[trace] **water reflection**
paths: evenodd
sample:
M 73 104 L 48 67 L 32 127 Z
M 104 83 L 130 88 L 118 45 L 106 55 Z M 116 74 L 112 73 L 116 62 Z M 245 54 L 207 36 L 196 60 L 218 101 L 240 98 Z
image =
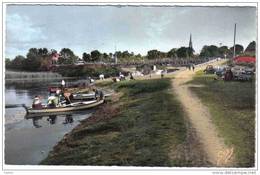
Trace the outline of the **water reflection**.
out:
M 72 115 L 66 115 L 65 120 L 63 124 L 73 123 L 74 120 L 73 119 Z
M 33 123 L 33 125 L 35 128 L 39 128 L 42 127 L 41 124 L 40 126 L 38 120 L 42 118 L 39 117 L 39 118 L 36 117 L 32 119 Z
M 61 120 L 63 121 L 62 124 L 64 125 L 68 124 L 72 124 L 74 121 L 74 117 L 76 117 L 82 115 L 92 114 L 94 109 L 89 109 L 87 110 L 80 111 L 66 112 L 61 112 L 49 114 L 42 115 L 34 114 L 26 114 L 24 118 L 32 121 L 32 125 L 36 128 L 39 128 L 43 126 L 39 123 L 43 123 L 43 119 L 45 121 L 47 121 L 50 125 L 61 124 L 56 122 L 59 120 L 57 119 L 60 118 L 59 121 Z
M 21 107 L 17 107 L 15 108 L 5 108 L 5 142 L 4 140 L 5 148 L 5 163 L 13 165 L 33 165 L 37 164 L 48 155 L 48 153 L 58 141 L 62 139 L 65 134 L 69 132 L 83 120 L 87 118 L 92 114 L 93 110 L 89 110 L 71 113 L 61 113 L 37 116 L 35 115 L 26 115 L 25 109 Z M 38 82 L 25 82 L 21 81 L 8 83 L 6 80 L 5 89 L 5 104 L 24 104 L 31 107 L 34 96 L 37 95 L 44 97 L 42 100 L 47 100 L 48 94 L 48 86 L 51 86 L 56 83 L 60 83 L 59 79 L 50 81 Z M 56 116 L 50 118 L 49 115 Z

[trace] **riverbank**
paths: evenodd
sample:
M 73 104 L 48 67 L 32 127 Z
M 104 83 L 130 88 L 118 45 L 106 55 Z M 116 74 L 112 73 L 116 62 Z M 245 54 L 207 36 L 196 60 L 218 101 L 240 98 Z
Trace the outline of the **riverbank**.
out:
M 233 81 L 227 82 L 220 80 L 214 80 L 215 75 L 206 75 L 201 71 L 199 71 L 194 78 L 189 84 L 195 84 L 200 86 L 193 87 L 195 86 L 189 88 L 201 99 L 203 104 L 208 107 L 210 113 L 212 117 L 212 120 L 218 131 L 218 132 L 228 146 L 233 148 L 233 153 L 235 157 L 235 163 L 237 167 L 254 167 L 255 161 L 255 81 L 249 82 L 243 82 Z
M 138 80 L 118 83 L 116 84 L 107 83 L 117 91 L 117 95 L 113 97 L 112 101 L 99 108 L 95 114 L 89 118 L 85 120 L 68 134 L 55 146 L 46 159 L 41 162 L 41 164 L 52 165 L 97 165 L 144 166 L 174 166 L 178 167 L 189 166 L 209 166 L 207 159 L 200 147 L 200 145 L 195 138 L 195 134 L 186 119 L 185 114 L 181 106 L 171 91 L 171 79 L 154 79 L 152 80 Z

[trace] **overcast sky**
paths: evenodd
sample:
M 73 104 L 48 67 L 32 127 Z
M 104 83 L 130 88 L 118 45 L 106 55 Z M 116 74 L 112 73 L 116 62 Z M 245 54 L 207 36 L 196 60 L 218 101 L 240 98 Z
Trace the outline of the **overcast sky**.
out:
M 204 45 L 223 45 L 232 46 L 233 40 L 234 23 L 237 23 L 237 43 L 242 44 L 245 48 L 251 41 L 256 40 L 256 8 L 252 7 L 144 7 L 124 6 L 120 8 L 113 6 L 48 6 L 32 5 L 28 6 L 22 5 L 8 5 L 6 9 L 6 58 L 13 58 L 17 55 L 26 55 L 28 49 L 33 47 L 40 48 L 45 47 L 49 49 L 55 49 L 59 51 L 62 48 L 69 48 L 73 50 L 75 54 L 81 57 L 83 52 L 89 52 L 95 49 L 108 53 L 116 50 L 133 52 L 145 55 L 148 50 L 155 49 L 163 51 L 168 51 L 172 48 L 177 48 L 183 46 L 188 46 L 190 32 L 192 35 L 193 47 L 198 54 Z

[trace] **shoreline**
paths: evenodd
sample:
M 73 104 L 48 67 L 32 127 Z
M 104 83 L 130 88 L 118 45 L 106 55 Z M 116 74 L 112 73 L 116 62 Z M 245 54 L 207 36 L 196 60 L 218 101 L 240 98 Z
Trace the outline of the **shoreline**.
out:
M 136 80 L 115 84 L 117 92 L 109 102 L 99 107 L 92 116 L 84 120 L 58 142 L 49 153 L 47 158 L 42 161 L 39 165 L 77 165 L 110 166 L 152 166 L 173 167 L 196 166 L 194 167 L 210 166 L 204 153 L 196 142 L 195 135 L 191 135 L 192 130 L 185 122 L 185 115 L 182 108 L 174 95 L 169 90 L 171 83 L 169 78 L 160 79 L 142 80 Z M 189 144 L 198 145 L 191 150 Z M 160 110 L 162 102 L 165 105 L 164 110 Z
M 5 81 L 18 81 L 16 82 L 21 81 L 41 81 L 56 80 L 60 80 L 65 79 L 63 80 L 73 79 L 77 79 L 77 77 L 63 77 L 51 78 L 47 78 L 43 77 L 41 78 L 5 78 Z

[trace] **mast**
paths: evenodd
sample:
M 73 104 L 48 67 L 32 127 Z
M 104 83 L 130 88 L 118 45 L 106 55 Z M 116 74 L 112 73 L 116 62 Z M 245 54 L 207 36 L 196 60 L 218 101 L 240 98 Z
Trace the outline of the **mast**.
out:
M 234 31 L 234 43 L 233 50 L 234 48 L 233 53 L 233 57 L 234 59 L 236 55 L 235 50 L 236 46 L 235 48 L 236 36 L 236 24 L 235 22 Z

